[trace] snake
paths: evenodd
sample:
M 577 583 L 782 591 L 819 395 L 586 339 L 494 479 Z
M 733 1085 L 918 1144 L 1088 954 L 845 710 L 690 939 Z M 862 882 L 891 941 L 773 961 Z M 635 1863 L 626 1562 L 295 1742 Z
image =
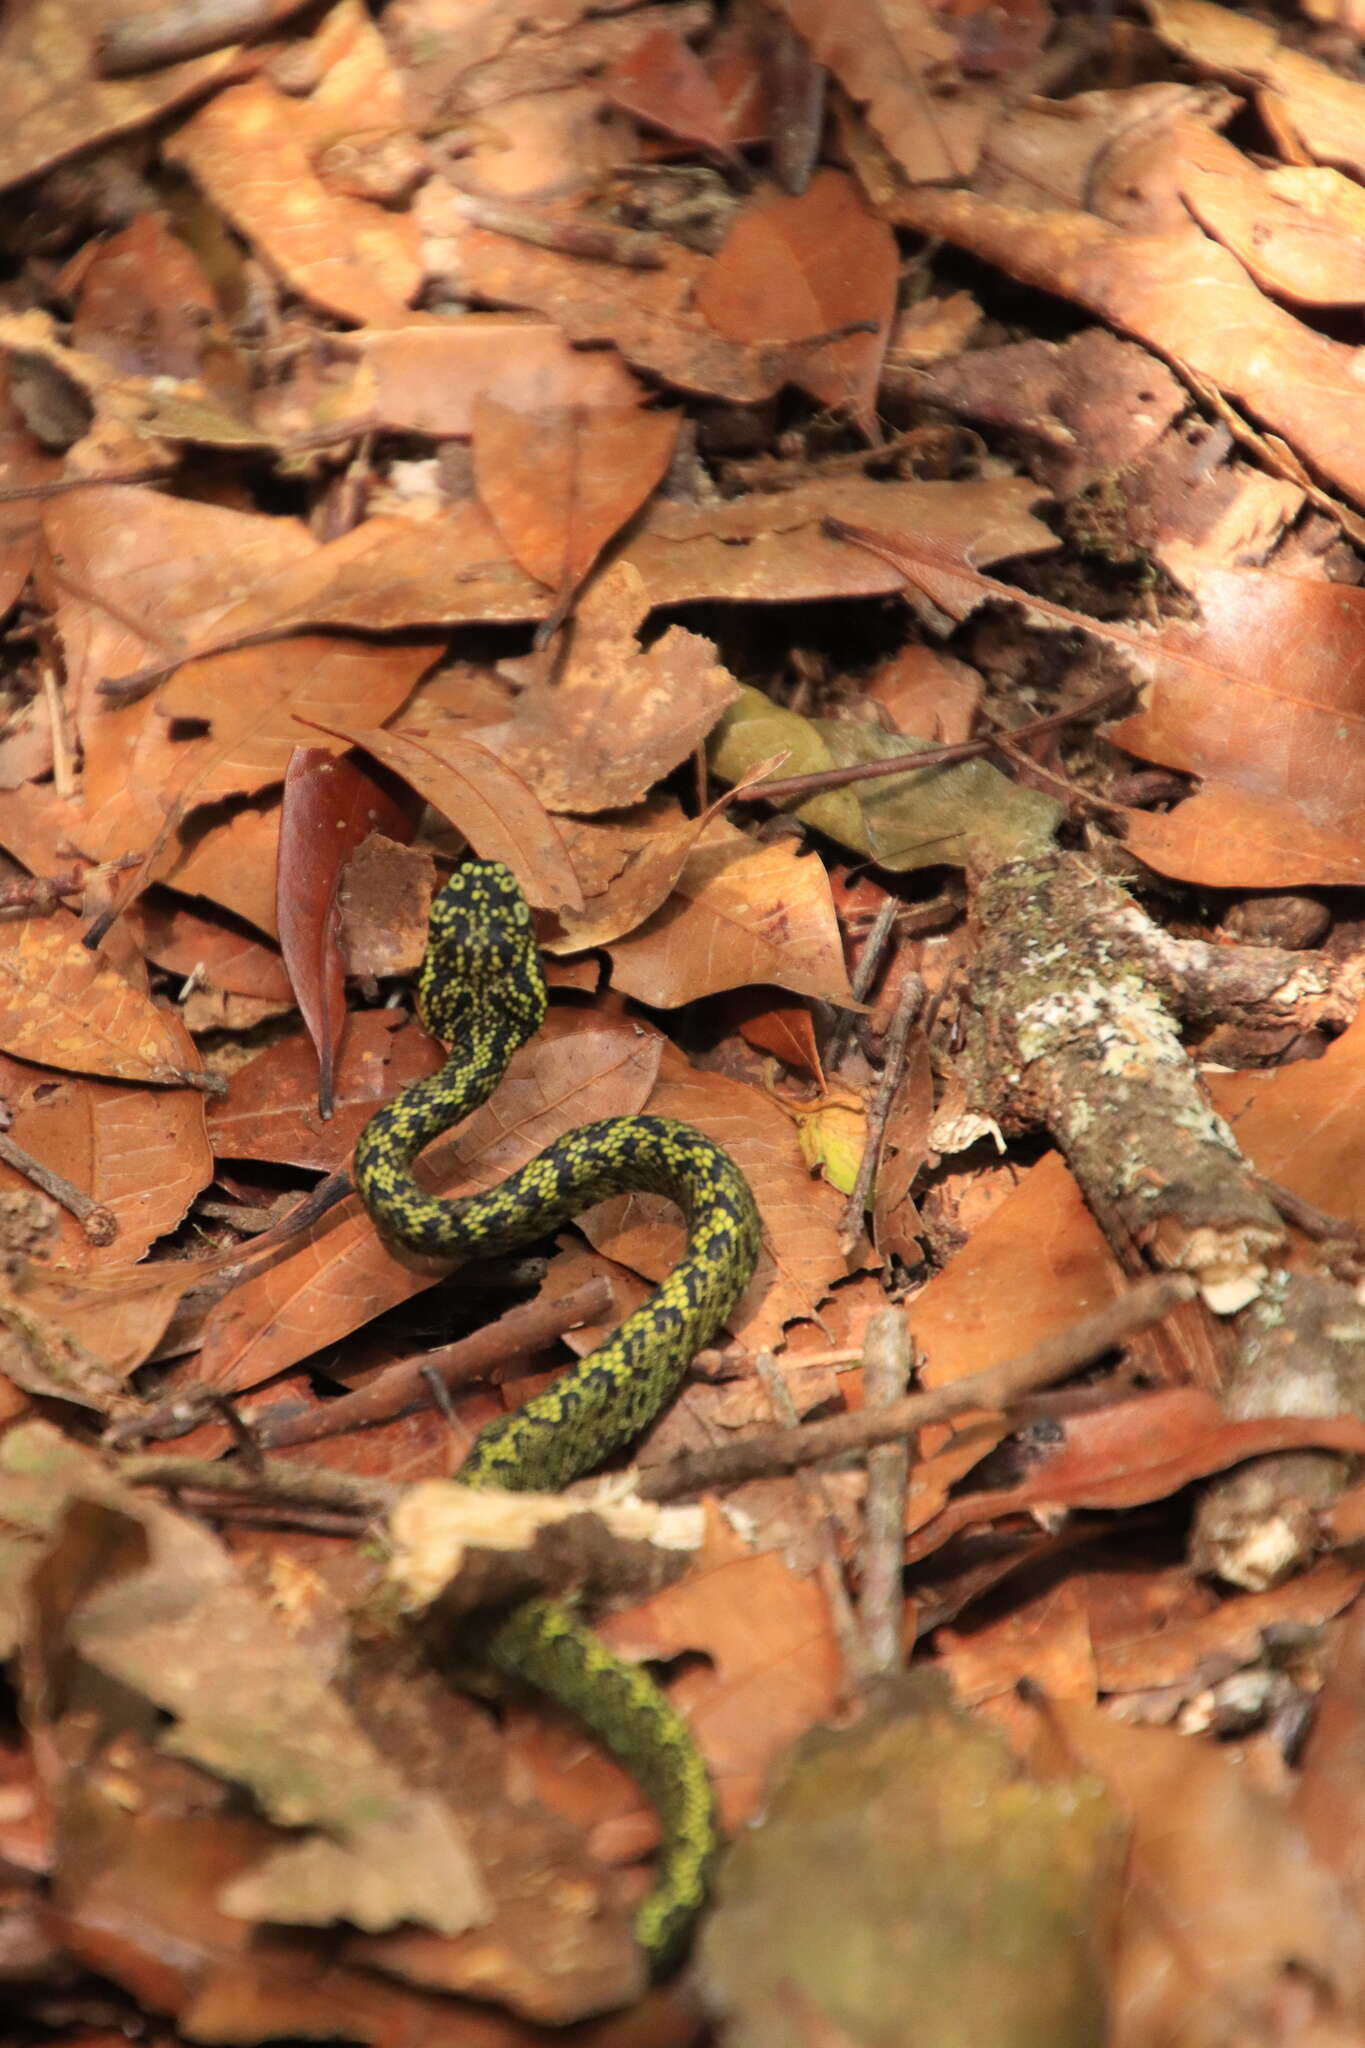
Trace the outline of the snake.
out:
M 441 1069 L 406 1086 L 368 1120 L 355 1146 L 352 1182 L 383 1237 L 414 1252 L 463 1260 L 503 1252 L 542 1237 L 597 1202 L 627 1191 L 667 1195 L 683 1212 L 688 1232 L 683 1255 L 653 1292 L 608 1338 L 541 1392 L 480 1431 L 456 1476 L 481 1488 L 557 1491 L 632 1443 L 669 1402 L 696 1353 L 718 1332 L 753 1275 L 760 1244 L 759 1214 L 748 1181 L 727 1152 L 698 1129 L 670 1117 L 636 1113 L 595 1121 L 570 1130 L 495 1186 L 457 1199 L 431 1194 L 412 1174 L 421 1149 L 482 1105 L 546 1015 L 547 991 L 530 907 L 510 869 L 499 861 L 470 859 L 457 868 L 433 898 L 416 997 L 419 1019 L 449 1050 Z M 635 1916 L 635 1934 L 655 1974 L 669 1970 L 683 1952 L 706 1894 L 719 1842 L 713 1787 L 686 1724 L 644 1669 L 614 1656 L 568 1603 L 533 1597 L 491 1617 L 479 1634 L 478 1659 L 568 1711 L 630 1772 L 659 1818 L 661 1841 L 651 1888 Z

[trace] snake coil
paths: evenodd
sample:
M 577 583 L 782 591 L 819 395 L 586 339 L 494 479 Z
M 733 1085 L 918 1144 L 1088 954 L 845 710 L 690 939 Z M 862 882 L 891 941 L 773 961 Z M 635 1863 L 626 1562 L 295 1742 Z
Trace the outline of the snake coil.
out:
M 383 1234 L 417 1252 L 458 1258 L 501 1252 L 544 1235 L 599 1200 L 627 1191 L 662 1192 L 680 1205 L 689 1224 L 686 1251 L 658 1288 L 605 1342 L 543 1392 L 479 1434 L 459 1475 L 465 1483 L 518 1490 L 557 1490 L 633 1441 L 670 1400 L 695 1353 L 716 1334 L 754 1271 L 761 1228 L 749 1185 L 728 1154 L 697 1130 L 673 1119 L 640 1115 L 596 1121 L 569 1132 L 496 1187 L 462 1199 L 427 1194 L 409 1170 L 419 1151 L 486 1101 L 518 1047 L 534 1034 L 546 1013 L 546 990 L 528 907 L 511 873 L 499 863 L 474 861 L 457 870 L 433 901 L 417 999 L 422 1021 L 451 1048 L 441 1070 L 406 1087 L 369 1120 L 356 1146 L 353 1183 Z M 563 1604 L 534 1599 L 492 1620 L 480 1655 L 571 1711 L 634 1776 L 659 1815 L 663 1839 L 653 1888 L 637 1914 L 636 1935 L 657 1971 L 677 1959 L 705 1893 L 717 1839 L 712 1790 L 686 1727 L 645 1672 L 612 1656 Z

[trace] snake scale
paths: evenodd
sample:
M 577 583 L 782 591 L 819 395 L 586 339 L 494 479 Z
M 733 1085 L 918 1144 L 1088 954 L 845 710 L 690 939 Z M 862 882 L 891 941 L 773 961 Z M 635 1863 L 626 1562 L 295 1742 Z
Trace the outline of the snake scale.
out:
M 419 1151 L 486 1101 L 515 1051 L 539 1029 L 548 1001 L 529 908 L 510 871 L 497 862 L 470 861 L 456 871 L 434 899 L 417 995 L 420 1018 L 451 1050 L 440 1071 L 405 1088 L 370 1119 L 356 1146 L 353 1183 L 386 1237 L 417 1252 L 460 1258 L 498 1253 L 540 1237 L 596 1202 L 625 1191 L 661 1192 L 682 1207 L 689 1228 L 685 1254 L 656 1290 L 606 1341 L 547 1389 L 479 1434 L 458 1476 L 467 1484 L 521 1490 L 557 1490 L 633 1441 L 671 1398 L 695 1353 L 715 1335 L 752 1274 L 759 1246 L 759 1218 L 749 1186 L 730 1156 L 698 1130 L 672 1119 L 638 1114 L 593 1122 L 567 1133 L 496 1187 L 462 1199 L 444 1199 L 424 1191 L 409 1169 Z M 661 1819 L 662 1842 L 654 1885 L 636 1916 L 636 1934 L 657 1971 L 676 1961 L 705 1893 L 717 1838 L 711 1787 L 686 1727 L 645 1672 L 614 1657 L 567 1606 L 537 1598 L 492 1619 L 479 1655 L 571 1711 L 634 1776 Z

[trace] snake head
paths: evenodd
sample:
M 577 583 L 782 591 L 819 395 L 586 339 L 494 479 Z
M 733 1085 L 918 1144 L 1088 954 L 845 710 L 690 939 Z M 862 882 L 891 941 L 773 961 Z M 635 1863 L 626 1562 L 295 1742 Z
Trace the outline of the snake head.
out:
M 492 1026 L 522 1042 L 538 1029 L 545 1013 L 546 994 L 530 910 L 512 873 L 499 862 L 471 861 L 455 872 L 433 900 L 429 922 L 428 941 L 417 991 L 419 1013 L 428 1030 L 450 1044 Z

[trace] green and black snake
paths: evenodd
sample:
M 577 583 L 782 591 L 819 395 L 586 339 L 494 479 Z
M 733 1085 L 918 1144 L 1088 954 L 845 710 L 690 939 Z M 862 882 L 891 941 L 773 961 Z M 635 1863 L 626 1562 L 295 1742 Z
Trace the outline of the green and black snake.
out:
M 427 1194 L 409 1170 L 421 1148 L 486 1101 L 517 1048 L 540 1028 L 547 998 L 530 912 L 512 873 L 498 862 L 470 861 L 455 872 L 433 901 L 418 991 L 419 1015 L 451 1051 L 440 1072 L 407 1086 L 368 1122 L 355 1148 L 354 1183 L 384 1235 L 418 1252 L 457 1257 L 500 1252 L 539 1237 L 598 1201 L 625 1191 L 659 1191 L 679 1203 L 689 1224 L 686 1253 L 651 1296 L 606 1341 L 545 1391 L 480 1433 L 459 1473 L 465 1484 L 523 1490 L 557 1490 L 633 1441 L 671 1398 L 695 1353 L 714 1336 L 751 1277 L 759 1249 L 760 1221 L 748 1183 L 728 1155 L 700 1131 L 670 1118 L 640 1115 L 598 1121 L 569 1132 L 499 1185 L 461 1200 Z M 685 1725 L 644 1671 L 618 1660 L 562 1605 L 535 1599 L 494 1620 L 480 1649 L 494 1665 L 567 1707 L 630 1770 L 659 1814 L 663 1837 L 655 1884 L 636 1917 L 636 1933 L 656 1970 L 675 1960 L 704 1896 L 717 1839 L 711 1785 Z

